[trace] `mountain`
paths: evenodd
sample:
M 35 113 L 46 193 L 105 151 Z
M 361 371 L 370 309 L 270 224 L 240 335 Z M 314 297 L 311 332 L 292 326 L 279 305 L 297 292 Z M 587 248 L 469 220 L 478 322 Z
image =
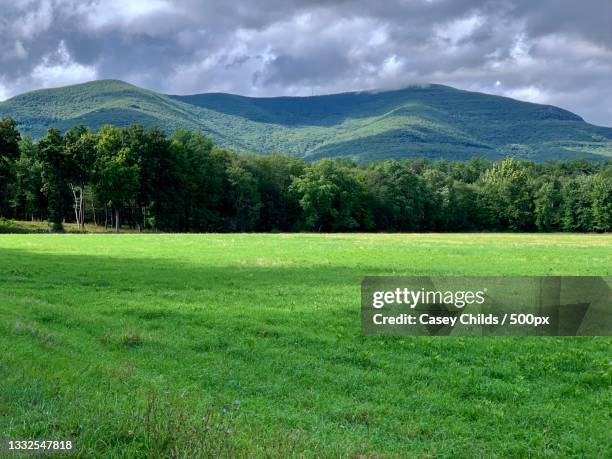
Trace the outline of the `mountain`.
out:
M 426 156 L 432 158 L 465 159 L 475 155 L 495 159 L 508 155 L 535 160 L 582 158 L 598 160 L 612 156 L 612 128 L 591 125 L 575 114 L 557 107 L 523 102 L 508 98 L 461 90 L 441 85 L 410 86 L 400 90 L 359 92 L 307 97 L 254 98 L 220 93 L 213 93 L 184 96 L 160 94 L 117 80 L 102 80 L 83 84 L 29 92 L 0 103 L 0 117 L 9 116 L 17 120 L 22 131 L 39 138 L 51 125 L 63 130 L 77 124 L 85 124 L 94 130 L 107 123 L 123 126 L 135 123 L 162 127 L 170 132 L 178 128 L 202 131 L 214 139 L 217 144 L 234 150 L 267 154 L 276 150 L 308 159 L 327 157 L 347 157 L 364 160 Z

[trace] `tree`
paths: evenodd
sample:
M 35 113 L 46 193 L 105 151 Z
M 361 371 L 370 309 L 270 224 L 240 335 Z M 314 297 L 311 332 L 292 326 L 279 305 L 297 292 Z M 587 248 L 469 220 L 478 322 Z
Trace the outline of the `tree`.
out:
M 491 162 L 479 157 L 473 157 L 465 162 L 456 161 L 451 164 L 450 168 L 450 172 L 453 178 L 458 181 L 470 184 L 475 183 L 487 169 L 491 168 Z
M 137 225 L 144 227 L 151 225 L 157 229 L 168 230 L 182 230 L 186 229 L 185 216 L 185 201 L 186 191 L 183 186 L 185 181 L 185 175 L 190 173 L 184 162 L 185 158 L 180 148 L 170 148 L 171 144 L 164 131 L 158 128 L 152 128 L 147 131 L 140 125 L 134 125 L 122 130 L 122 140 L 125 147 L 129 148 L 139 168 L 139 187 L 137 197 L 137 203 L 141 210 L 141 218 L 136 218 Z
M 100 129 L 96 146 L 96 159 L 94 167 L 95 173 L 95 190 L 102 201 L 113 209 L 115 226 L 115 231 L 119 233 L 121 226 L 121 215 L 124 207 L 134 202 L 138 191 L 139 169 L 130 148 L 122 146 L 121 133 L 119 129 L 111 126 L 105 126 Z
M 15 197 L 15 175 L 14 171 L 15 163 L 19 156 L 19 142 L 21 138 L 18 130 L 16 121 L 10 118 L 0 119 L 0 216 L 13 216 L 11 203 Z
M 516 231 L 533 230 L 610 231 L 612 223 L 612 162 L 552 161 L 541 164 L 507 158 L 495 164 L 475 157 L 466 162 L 419 159 L 400 161 L 384 161 L 361 165 L 345 160 L 327 159 L 312 163 L 279 154 L 266 156 L 239 154 L 216 148 L 204 134 L 178 129 L 170 138 L 160 129 L 134 125 L 124 128 L 104 126 L 95 134 L 83 126 L 74 126 L 63 135 L 56 129 L 50 129 L 37 144 L 28 137 L 21 140 L 14 120 L 0 120 L 0 216 L 15 218 L 48 218 L 54 229 L 61 229 L 64 219 L 71 220 L 70 208 L 74 209 L 74 218 L 81 229 L 89 218 L 95 223 L 102 210 L 107 225 L 109 212 L 111 224 L 118 232 L 123 222 L 134 227 L 178 231 L 351 231 L 376 229 L 380 231 L 447 231 L 493 229 Z
M 421 229 L 424 223 L 425 215 L 425 185 L 422 178 L 414 173 L 409 162 L 385 161 L 373 165 L 367 170 L 366 179 L 367 187 L 373 201 L 373 215 L 377 228 L 384 230 L 397 231 L 415 231 Z
M 153 170 L 157 168 L 155 161 L 150 151 L 148 151 L 148 143 L 146 137 L 146 132 L 144 126 L 139 124 L 133 124 L 117 132 L 120 138 L 116 141 L 130 150 L 132 156 L 139 167 L 139 184 L 135 205 L 139 209 L 134 216 L 134 209 L 131 209 L 130 215 L 136 227 L 143 229 L 147 227 L 155 228 L 157 223 L 151 209 L 154 204 L 154 192 L 157 185 L 153 178 Z
M 480 208 L 478 206 L 478 188 L 472 183 L 466 183 L 459 181 L 451 181 L 447 186 L 449 191 L 448 202 L 446 211 L 446 225 L 445 229 L 454 231 L 463 230 L 472 230 L 479 229 L 481 220 Z
M 95 151 L 97 140 L 96 136 L 83 126 L 75 126 L 65 133 L 64 137 L 66 161 L 67 165 L 66 170 L 66 178 L 74 200 L 73 205 L 75 213 L 75 217 L 79 230 L 84 229 L 85 216 L 83 204 L 84 202 L 85 188 L 90 178 L 95 158 Z
M 253 231 L 255 228 L 259 219 L 261 206 L 261 201 L 258 189 L 258 182 L 253 172 L 249 170 L 247 161 L 241 157 L 235 157 L 227 169 L 228 178 L 230 186 L 229 191 L 230 198 L 233 205 L 234 212 L 230 217 L 230 231 Z
M 146 133 L 144 139 L 146 156 L 139 158 L 141 189 L 143 185 L 148 188 L 147 194 L 150 201 L 151 213 L 154 219 L 156 228 L 164 230 L 185 230 L 185 191 L 182 185 L 184 181 L 184 174 L 190 173 L 183 162 L 184 157 L 180 151 L 170 148 L 170 143 L 164 132 L 158 128 L 151 128 Z
M 425 216 L 424 223 L 424 229 L 436 231 L 443 231 L 447 228 L 449 215 L 451 192 L 450 188 L 451 180 L 446 174 L 438 169 L 428 169 L 423 172 L 423 179 L 425 184 L 424 201 Z
M 610 167 L 607 172 L 600 172 L 594 176 L 591 193 L 592 211 L 592 230 L 600 232 L 612 231 L 612 167 Z
M 65 202 L 68 188 L 65 175 L 66 165 L 66 158 L 64 154 L 64 150 L 63 139 L 60 131 L 54 128 L 50 128 L 42 139 L 38 142 L 38 148 L 39 156 L 42 167 L 42 181 L 43 185 L 42 189 L 47 199 L 49 217 L 53 231 L 63 231 L 63 225 L 65 206 Z
M 528 230 L 533 227 L 533 201 L 529 185 L 530 181 L 530 174 L 526 165 L 511 158 L 506 158 L 484 173 L 480 184 L 481 186 L 479 201 L 483 208 L 485 221 L 489 226 L 499 229 L 509 229 L 513 231 Z
M 16 192 L 14 201 L 15 213 L 18 218 L 29 219 L 42 219 L 46 218 L 48 204 L 45 196 L 43 192 L 43 167 L 39 157 L 38 148 L 30 136 L 25 136 L 19 144 L 20 154 L 19 158 L 15 163 Z
M 582 175 L 578 175 L 572 178 L 567 179 L 562 187 L 562 228 L 566 231 L 591 231 L 593 226 L 592 202 L 593 176 Z
M 354 230 L 361 227 L 365 229 L 372 227 L 372 217 L 363 205 L 367 200 L 367 193 L 364 184 L 355 177 L 349 164 L 325 159 L 308 167 L 304 175 L 295 179 L 291 186 L 291 190 L 298 194 L 303 213 L 303 228 L 307 230 L 324 231 L 341 231 Z
M 200 133 L 178 129 L 170 139 L 170 149 L 181 165 L 181 187 L 184 198 L 183 210 L 184 214 L 183 218 L 185 227 L 190 230 L 203 231 L 220 231 L 225 230 L 224 213 L 231 205 L 227 191 L 230 187 L 227 175 L 227 169 L 230 162 L 230 153 L 213 149 L 212 141 Z
M 534 206 L 535 222 L 539 231 L 550 231 L 559 229 L 561 218 L 561 195 L 558 182 L 548 177 L 541 185 L 535 194 Z
M 301 208 L 295 193 L 291 193 L 289 188 L 294 178 L 304 174 L 305 164 L 302 160 L 274 153 L 267 156 L 256 156 L 250 157 L 252 171 L 257 178 L 261 206 L 257 231 L 289 231 L 294 229 L 301 213 Z

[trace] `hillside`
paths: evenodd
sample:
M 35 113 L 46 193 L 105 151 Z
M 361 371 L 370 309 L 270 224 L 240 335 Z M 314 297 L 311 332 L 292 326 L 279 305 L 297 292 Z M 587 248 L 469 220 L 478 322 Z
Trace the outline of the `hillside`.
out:
M 433 158 L 464 159 L 477 155 L 493 159 L 509 154 L 535 160 L 581 158 L 598 159 L 612 155 L 612 129 L 589 124 L 573 113 L 556 107 L 522 102 L 507 98 L 460 90 L 440 85 L 412 86 L 396 91 L 366 92 L 307 97 L 254 98 L 218 93 L 183 96 L 164 95 L 115 80 L 103 80 L 73 86 L 29 92 L 0 103 L 0 117 L 11 116 L 17 120 L 22 131 L 39 138 L 50 125 L 65 129 L 76 124 L 84 124 L 94 129 L 108 123 L 122 126 L 138 123 L 148 126 L 158 125 L 169 131 L 179 128 L 201 130 L 222 146 L 236 150 L 267 154 L 275 150 L 310 159 L 326 157 L 349 157 L 359 160 L 424 156 Z

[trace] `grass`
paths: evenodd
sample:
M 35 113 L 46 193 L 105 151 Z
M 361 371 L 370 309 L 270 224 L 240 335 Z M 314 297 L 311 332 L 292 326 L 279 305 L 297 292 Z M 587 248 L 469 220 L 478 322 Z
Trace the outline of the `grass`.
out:
M 362 92 L 309 97 L 252 98 L 225 94 L 202 94 L 190 96 L 167 96 L 116 80 L 102 80 L 82 84 L 29 92 L 0 103 L 0 117 L 11 116 L 17 120 L 22 133 L 40 137 L 51 126 L 64 130 L 81 123 L 95 130 L 105 124 L 159 126 L 170 132 L 179 128 L 200 131 L 212 138 L 219 146 L 242 152 L 270 153 L 277 151 L 313 160 L 325 157 L 347 157 L 363 161 L 394 158 L 421 157 L 464 160 L 476 155 L 495 160 L 510 154 L 535 161 L 581 158 L 602 160 L 612 155 L 612 129 L 588 124 L 575 114 L 556 107 L 522 102 L 507 98 L 460 90 L 441 85 L 413 86 L 396 91 Z
M 181 457 L 292 456 L 407 457 L 610 457 L 611 338 L 373 338 L 360 336 L 359 287 L 362 276 L 399 274 L 612 275 L 612 236 L 606 235 L 428 234 L 390 235 L 41 235 L 0 235 L 0 402 L 0 439 L 72 438 L 81 457 Z

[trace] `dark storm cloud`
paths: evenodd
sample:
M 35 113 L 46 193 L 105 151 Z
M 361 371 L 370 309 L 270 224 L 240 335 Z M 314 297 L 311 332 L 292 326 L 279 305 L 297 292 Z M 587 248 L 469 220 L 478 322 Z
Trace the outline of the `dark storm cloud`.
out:
M 609 0 L 574 1 L 570 0 L 397 0 L 377 1 L 355 0 L 334 1 L 264 0 L 213 1 L 177 0 L 0 0 L 0 99 L 34 88 L 63 85 L 100 78 L 116 78 L 168 93 L 223 91 L 252 95 L 303 95 L 365 89 L 401 87 L 413 83 L 435 82 L 569 108 L 593 122 L 612 126 L 612 5 Z

